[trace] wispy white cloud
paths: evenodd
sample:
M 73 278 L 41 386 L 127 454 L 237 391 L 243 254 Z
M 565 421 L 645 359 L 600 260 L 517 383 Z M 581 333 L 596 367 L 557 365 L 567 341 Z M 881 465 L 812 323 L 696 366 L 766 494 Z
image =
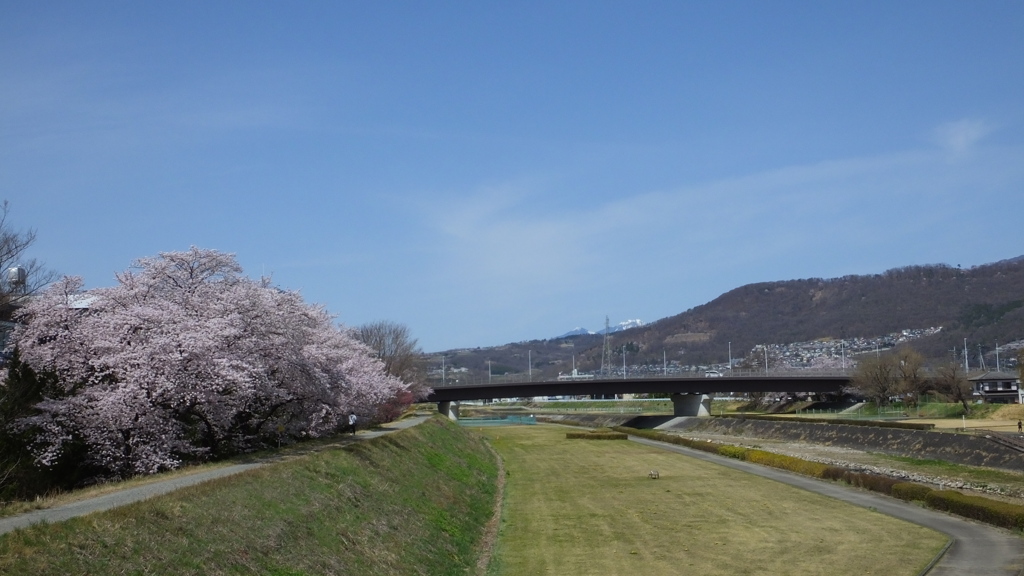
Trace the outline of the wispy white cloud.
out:
M 677 312 L 706 300 L 665 304 L 665 290 L 710 297 L 748 282 L 814 275 L 827 276 L 884 269 L 891 266 L 944 261 L 958 256 L 952 252 L 984 212 L 984 204 L 1012 202 L 1008 192 L 1024 182 L 1024 149 L 990 150 L 961 162 L 948 163 L 944 152 L 921 150 L 874 157 L 842 159 L 769 171 L 659 191 L 623 192 L 618 199 L 562 215 L 547 208 L 543 196 L 558 191 L 514 184 L 469 192 L 458 208 L 431 215 L 450 266 L 444 273 L 466 278 L 477 291 L 500 293 L 510 307 L 525 299 L 539 309 L 570 289 L 582 294 L 602 290 L 597 299 L 616 302 L 628 294 L 637 308 L 623 313 L 652 317 Z M 961 127 L 961 141 L 980 138 L 985 128 Z M 964 204 L 968 191 L 973 204 Z
M 959 155 L 967 152 L 996 128 L 984 120 L 964 118 L 960 120 L 943 124 L 936 128 L 933 135 L 935 142 L 950 153 Z
M 550 278 L 577 279 L 590 262 L 585 245 L 589 232 L 584 222 L 567 215 L 553 215 L 545 208 L 545 197 L 532 184 L 508 183 L 478 190 L 471 196 L 432 216 L 451 251 L 450 261 L 470 270 L 473 281 L 491 285 L 506 285 L 510 282 L 520 286 L 551 282 Z

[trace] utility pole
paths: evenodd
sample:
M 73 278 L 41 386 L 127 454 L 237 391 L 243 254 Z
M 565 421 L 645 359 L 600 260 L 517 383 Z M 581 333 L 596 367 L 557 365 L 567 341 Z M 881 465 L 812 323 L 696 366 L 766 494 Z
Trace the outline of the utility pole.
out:
M 969 373 L 968 353 L 967 342 L 967 338 L 964 338 L 964 362 L 965 374 Z
M 529 381 L 532 382 L 532 350 L 528 350 L 528 367 Z

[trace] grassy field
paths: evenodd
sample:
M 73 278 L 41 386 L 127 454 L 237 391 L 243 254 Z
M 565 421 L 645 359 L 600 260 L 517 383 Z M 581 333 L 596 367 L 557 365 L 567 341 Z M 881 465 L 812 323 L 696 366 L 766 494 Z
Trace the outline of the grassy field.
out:
M 39 525 L 0 536 L 0 574 L 64 575 L 157 574 L 382 575 L 462 575 L 475 571 L 484 526 L 492 516 L 498 465 L 484 440 L 441 418 L 434 418 L 411 429 L 341 449 L 326 450 L 179 491 L 147 501 L 53 525 Z
M 625 441 L 586 441 L 565 439 L 565 428 L 550 426 L 491 428 L 484 431 L 505 461 L 507 478 L 505 504 L 498 544 L 489 572 L 493 576 L 560 574 L 643 574 L 647 576 L 686 574 L 755 574 L 830 575 L 863 574 L 916 575 L 947 542 L 944 535 L 885 516 L 747 474 Z M 649 470 L 658 469 L 660 480 L 648 479 Z

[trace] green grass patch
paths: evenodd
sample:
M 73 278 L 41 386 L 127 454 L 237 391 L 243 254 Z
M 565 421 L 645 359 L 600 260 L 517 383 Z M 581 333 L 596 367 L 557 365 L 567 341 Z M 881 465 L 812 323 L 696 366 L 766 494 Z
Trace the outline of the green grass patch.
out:
M 595 431 L 583 432 L 570 432 L 566 433 L 566 439 L 572 439 L 599 440 L 628 440 L 628 435 L 624 433 L 608 431 L 594 430 Z
M 1006 405 L 996 404 L 973 404 L 966 416 L 967 419 L 987 419 L 993 416 L 993 414 Z
M 889 458 L 896 461 L 907 464 L 912 464 L 920 466 L 930 466 L 953 469 L 956 468 L 968 468 L 968 467 L 937 459 L 920 459 L 918 458 L 890 455 Z
M 484 439 L 438 416 L 412 428 L 340 449 L 326 450 L 203 484 L 129 506 L 52 525 L 39 525 L 0 536 L 0 573 L 44 575 L 85 574 L 253 574 L 312 575 L 326 574 L 463 575 L 475 567 L 483 528 L 492 515 L 498 466 Z
M 962 404 L 958 403 L 922 403 L 919 409 L 912 408 L 910 414 L 914 416 L 919 416 L 923 418 L 939 419 L 944 418 L 958 418 L 965 414 Z
M 734 414 L 738 412 L 747 411 L 751 406 L 751 402 L 748 400 L 722 400 L 712 399 L 709 412 L 715 414 Z
M 964 465 L 935 459 L 921 459 L 876 453 L 871 453 L 874 463 L 883 466 L 890 466 L 889 462 L 897 462 L 899 468 L 906 471 L 919 473 L 924 475 L 951 478 L 978 484 L 995 484 L 1009 488 L 1024 491 L 1024 473 L 1000 469 Z
M 887 428 L 922 430 L 931 430 L 935 428 L 934 424 L 930 423 L 876 420 L 863 420 L 844 418 L 777 415 L 753 414 L 745 414 L 738 416 L 723 416 L 727 418 L 788 422 L 823 423 L 827 424 Z
M 874 512 L 745 473 L 632 442 L 564 442 L 562 427 L 541 426 L 483 430 L 504 459 L 507 475 L 504 510 L 495 556 L 488 573 L 492 576 L 551 574 L 639 574 L 650 576 L 685 574 L 731 575 L 736 574 L 843 575 L 866 574 L 917 575 L 948 540 L 939 533 Z M 659 480 L 648 477 L 650 470 L 659 470 Z

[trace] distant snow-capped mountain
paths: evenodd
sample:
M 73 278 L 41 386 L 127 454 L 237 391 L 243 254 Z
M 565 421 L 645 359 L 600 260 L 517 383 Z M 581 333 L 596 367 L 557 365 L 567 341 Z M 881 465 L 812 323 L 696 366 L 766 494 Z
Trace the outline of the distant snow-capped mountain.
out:
M 632 319 L 630 320 L 626 320 L 608 328 L 608 333 L 614 333 L 629 329 L 643 326 L 645 324 L 639 319 Z M 565 338 L 573 336 L 600 334 L 604 334 L 605 330 L 594 332 L 582 327 L 578 327 L 557 337 L 559 338 Z
M 645 324 L 639 319 L 632 319 L 621 322 L 615 326 L 611 326 L 609 329 L 609 333 L 613 333 L 622 331 L 643 326 Z

